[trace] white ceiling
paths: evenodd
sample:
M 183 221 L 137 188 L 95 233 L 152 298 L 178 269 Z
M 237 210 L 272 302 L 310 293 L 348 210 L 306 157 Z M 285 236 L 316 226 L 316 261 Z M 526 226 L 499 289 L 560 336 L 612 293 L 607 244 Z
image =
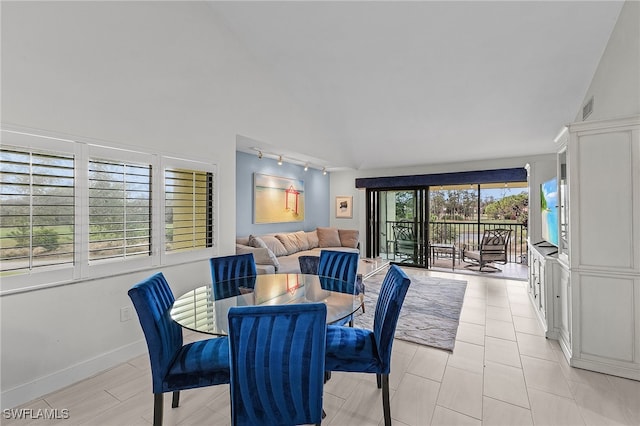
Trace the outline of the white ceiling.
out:
M 612 1 L 484 2 L 433 1 L 271 2 L 212 2 L 211 6 L 223 17 L 229 28 L 300 106 L 329 130 L 344 152 L 323 153 L 320 147 L 305 147 L 302 142 L 296 156 L 313 155 L 338 167 L 367 168 L 394 167 L 541 154 L 555 151 L 553 140 L 563 125 L 574 121 L 620 11 L 622 3 Z

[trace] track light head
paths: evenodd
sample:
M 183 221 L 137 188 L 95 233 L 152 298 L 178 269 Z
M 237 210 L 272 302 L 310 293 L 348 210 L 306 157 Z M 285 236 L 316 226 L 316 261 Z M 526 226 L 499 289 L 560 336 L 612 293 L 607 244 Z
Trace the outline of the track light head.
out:
M 278 158 L 278 163 L 276 164 L 281 165 L 283 164 L 283 162 L 282 156 L 281 154 Z

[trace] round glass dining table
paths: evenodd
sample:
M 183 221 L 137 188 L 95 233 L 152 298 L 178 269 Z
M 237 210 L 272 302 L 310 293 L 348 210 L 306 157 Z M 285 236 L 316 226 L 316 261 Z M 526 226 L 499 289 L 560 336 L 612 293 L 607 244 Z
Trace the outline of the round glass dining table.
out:
M 274 305 L 323 302 L 327 307 L 327 324 L 344 319 L 353 314 L 361 305 L 359 297 L 349 293 L 344 293 L 339 290 L 348 287 L 345 282 L 332 278 L 307 274 L 263 274 L 255 276 L 243 277 L 215 283 L 215 287 L 211 284 L 204 285 L 187 292 L 176 299 L 170 311 L 171 318 L 184 328 L 214 335 L 228 335 L 228 311 L 231 306 Z

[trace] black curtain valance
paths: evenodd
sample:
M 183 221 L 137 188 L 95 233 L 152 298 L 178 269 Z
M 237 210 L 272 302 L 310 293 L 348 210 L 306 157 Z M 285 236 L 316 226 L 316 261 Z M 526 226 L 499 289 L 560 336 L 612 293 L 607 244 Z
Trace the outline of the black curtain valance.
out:
M 525 168 L 514 168 L 474 171 L 430 174 L 416 175 L 396 176 L 361 178 L 356 178 L 355 182 L 356 188 L 385 189 L 408 188 L 441 185 L 474 184 L 496 183 L 511 182 L 523 182 L 527 181 L 527 172 Z

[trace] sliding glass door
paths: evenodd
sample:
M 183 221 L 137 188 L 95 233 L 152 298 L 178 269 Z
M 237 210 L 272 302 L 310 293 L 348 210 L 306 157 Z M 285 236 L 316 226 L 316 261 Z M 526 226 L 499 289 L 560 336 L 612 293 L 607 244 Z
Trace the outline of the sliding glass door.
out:
M 436 257 L 431 252 L 432 247 L 450 247 L 455 246 L 455 250 L 448 249 L 448 253 L 454 252 L 459 264 L 464 250 L 477 250 L 485 230 L 500 228 L 512 229 L 508 253 L 508 262 L 526 263 L 526 235 L 528 204 L 527 182 L 513 182 L 499 183 L 440 185 L 396 189 L 367 189 L 367 210 L 368 220 L 366 253 L 368 257 L 383 257 L 393 262 L 412 266 L 429 267 Z M 448 259 L 444 264 L 451 265 Z
M 367 191 L 367 198 L 369 218 L 369 241 L 374 244 L 368 244 L 367 251 L 367 256 L 380 256 L 393 262 L 416 266 L 427 267 L 428 258 L 426 241 L 428 241 L 427 232 L 428 192 L 427 188 L 415 188 L 411 189 L 377 190 Z

